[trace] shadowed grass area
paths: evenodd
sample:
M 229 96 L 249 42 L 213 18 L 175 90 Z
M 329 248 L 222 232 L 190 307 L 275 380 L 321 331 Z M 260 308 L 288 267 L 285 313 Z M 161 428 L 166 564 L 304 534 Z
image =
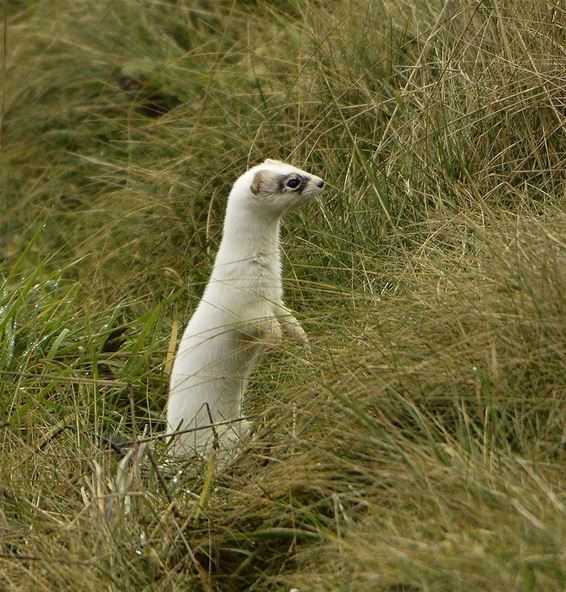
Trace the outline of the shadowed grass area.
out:
M 437 592 L 563 590 L 565 586 L 564 427 L 566 393 L 565 80 L 566 12 L 555 0 L 277 2 L 139 1 L 87 3 L 45 0 L 7 5 L 0 211 L 0 588 L 8 590 L 216 590 Z M 161 438 L 170 354 L 206 282 L 219 239 L 226 194 L 240 172 L 265 157 L 287 159 L 324 177 L 329 187 L 318 204 L 288 216 L 283 231 L 287 302 L 296 310 L 314 345 L 310 355 L 287 343 L 260 361 L 247 394 L 246 412 L 254 416 L 257 436 L 221 475 L 213 475 L 207 462 L 170 465 Z

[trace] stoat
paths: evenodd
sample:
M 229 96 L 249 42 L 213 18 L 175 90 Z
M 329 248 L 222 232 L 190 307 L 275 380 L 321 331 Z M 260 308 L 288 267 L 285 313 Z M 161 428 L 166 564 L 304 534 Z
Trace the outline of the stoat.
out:
M 291 209 L 314 200 L 325 184 L 322 179 L 288 164 L 274 160 L 267 160 L 246 172 L 236 180 L 228 199 L 221 242 L 207 286 L 181 340 L 172 369 L 167 407 L 167 428 L 173 439 L 170 450 L 176 456 L 205 453 L 213 442 L 213 430 L 208 428 L 177 434 L 172 433 L 217 423 L 223 423 L 214 429 L 222 447 L 228 448 L 248 434 L 251 425 L 243 420 L 225 423 L 241 416 L 243 396 L 250 373 L 261 350 L 281 339 L 283 333 L 306 345 L 308 341 L 305 332 L 295 317 L 283 304 L 279 237 L 281 217 Z

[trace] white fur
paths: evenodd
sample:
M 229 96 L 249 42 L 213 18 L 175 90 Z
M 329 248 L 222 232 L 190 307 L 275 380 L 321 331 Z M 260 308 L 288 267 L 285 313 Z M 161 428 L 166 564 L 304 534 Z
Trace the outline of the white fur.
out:
M 224 224 L 223 236 L 210 278 L 200 302 L 185 331 L 178 349 L 172 370 L 167 413 L 168 431 L 194 428 L 242 416 L 242 400 L 248 379 L 260 350 L 280 339 L 283 330 L 296 340 L 307 343 L 306 333 L 282 301 L 282 293 L 279 233 L 281 217 L 293 207 L 312 200 L 321 190 L 322 179 L 284 163 L 268 160 L 246 172 L 235 183 L 229 195 Z M 204 453 L 212 443 L 213 431 L 206 429 L 177 435 L 170 450 L 176 455 L 185 455 L 195 451 Z M 216 429 L 224 448 L 247 435 L 250 425 L 241 421 Z M 303 177 L 304 187 L 301 194 L 286 187 L 277 189 L 277 180 L 296 173 Z

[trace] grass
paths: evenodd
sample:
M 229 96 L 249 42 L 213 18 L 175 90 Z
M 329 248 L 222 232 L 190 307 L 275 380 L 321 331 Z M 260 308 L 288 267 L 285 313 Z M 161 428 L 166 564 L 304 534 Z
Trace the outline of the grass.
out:
M 421 1 L 163 2 L 132 0 L 92 3 L 45 0 L 4 5 L 6 39 L 0 166 L 0 588 L 8 590 L 215 590 L 436 592 L 564 590 L 565 586 L 564 425 L 566 393 L 565 78 L 566 13 L 558 0 Z M 220 475 L 212 476 L 206 464 L 168 465 L 160 438 L 167 391 L 167 359 L 206 282 L 220 234 L 225 196 L 237 174 L 266 156 L 290 160 L 326 178 L 329 187 L 321 203 L 287 218 L 283 234 L 287 299 L 309 333 L 314 350 L 308 359 L 291 344 L 261 359 L 245 403 L 262 437 Z

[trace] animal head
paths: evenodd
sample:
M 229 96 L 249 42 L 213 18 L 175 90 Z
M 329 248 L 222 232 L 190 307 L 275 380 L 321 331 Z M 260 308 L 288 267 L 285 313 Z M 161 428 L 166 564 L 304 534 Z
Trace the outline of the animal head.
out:
M 273 216 L 281 216 L 294 207 L 314 200 L 320 193 L 324 186 L 324 181 L 319 177 L 280 161 L 268 159 L 252 168 L 238 179 L 230 196 L 230 200 L 237 200 L 239 204 L 248 208 L 258 209 Z

